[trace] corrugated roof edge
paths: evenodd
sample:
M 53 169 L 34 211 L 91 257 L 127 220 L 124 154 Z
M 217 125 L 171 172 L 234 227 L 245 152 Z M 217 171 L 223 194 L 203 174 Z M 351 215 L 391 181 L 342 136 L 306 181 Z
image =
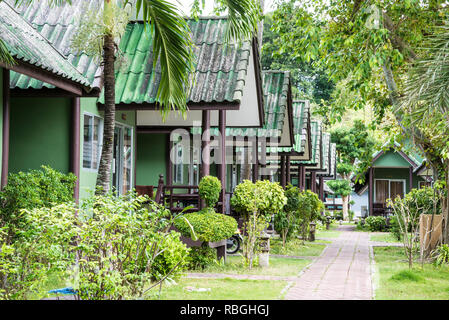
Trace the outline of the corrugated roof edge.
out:
M 42 67 L 37 62 L 35 65 L 43 69 L 51 72 L 57 75 L 72 81 L 82 84 L 87 92 L 90 92 L 92 88 L 90 82 L 68 61 L 67 57 L 60 52 L 57 48 L 53 46 L 53 44 L 38 31 L 27 19 L 23 19 L 19 13 L 11 6 L 5 1 L 0 1 L 7 6 L 13 11 L 20 17 L 21 17 L 22 21 L 36 32 L 36 35 L 40 36 L 42 40 L 46 42 L 53 50 L 71 65 L 72 65 L 74 70 L 79 74 L 79 77 L 83 80 L 78 80 L 74 79 L 70 75 L 66 75 L 59 70 L 54 70 L 50 68 Z M 24 59 L 18 57 L 16 58 L 25 62 L 31 63 Z

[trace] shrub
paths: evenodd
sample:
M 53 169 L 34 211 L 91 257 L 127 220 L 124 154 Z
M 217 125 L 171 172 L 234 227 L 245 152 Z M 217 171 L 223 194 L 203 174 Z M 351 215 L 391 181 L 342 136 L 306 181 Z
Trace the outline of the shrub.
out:
M 222 189 L 221 183 L 219 179 L 213 176 L 206 176 L 201 179 L 201 180 L 199 184 L 199 194 L 201 198 L 205 200 L 207 207 L 214 207 L 216 203 L 217 203 L 219 199 L 220 193 Z
M 217 213 L 210 210 L 202 210 L 198 212 L 188 213 L 177 217 L 174 221 L 175 227 L 180 231 L 183 236 L 190 237 L 195 240 L 199 240 L 205 242 L 215 242 L 227 239 L 234 235 L 238 228 L 237 221 L 232 217 Z
M 176 268 L 177 272 L 171 277 L 174 279 L 179 279 L 183 270 L 185 270 L 189 262 L 188 259 L 190 249 L 182 242 L 179 239 L 180 234 L 176 232 L 170 232 L 164 240 L 160 243 L 159 247 L 160 253 L 155 259 L 153 265 L 151 269 L 151 273 L 154 280 L 160 280 L 169 275 Z
M 44 207 L 50 207 L 54 205 L 73 201 L 74 189 L 76 180 L 76 176 L 71 173 L 67 174 L 63 174 L 52 169 L 50 167 L 42 166 L 42 170 L 32 170 L 28 172 L 21 172 L 9 175 L 8 179 L 8 183 L 0 193 L 1 212 L 0 210 L 2 224 L 13 222 L 18 225 L 24 220 L 19 217 L 19 209 L 30 209 Z
M 434 265 L 439 266 L 445 265 L 445 264 L 449 263 L 449 247 L 447 244 L 443 244 L 439 246 L 434 250 L 432 252 L 432 257 L 434 261 Z
M 244 182 L 240 183 L 235 189 L 231 200 L 231 204 L 237 212 L 244 214 L 247 217 L 252 214 L 261 214 L 266 216 L 275 214 L 281 211 L 287 202 L 287 199 L 281 186 L 277 183 L 272 183 L 268 180 L 260 181 L 254 183 L 248 180 L 244 180 Z
M 390 217 L 389 224 L 389 230 L 397 240 L 401 240 L 401 231 L 397 215 L 392 215 L 394 216 Z
M 187 267 L 191 270 L 200 270 L 204 269 L 209 266 L 215 264 L 217 260 L 217 251 L 214 249 L 203 245 L 199 247 L 194 247 L 190 248 L 190 251 L 188 259 L 189 262 Z
M 95 195 L 82 205 L 82 218 L 78 235 L 76 248 L 79 255 L 78 271 L 75 276 L 74 288 L 82 299 L 94 300 L 105 299 L 109 300 L 144 297 L 148 291 L 151 279 L 159 278 L 163 275 L 167 276 L 167 270 L 173 266 L 181 266 L 184 262 L 188 252 L 177 233 L 168 231 L 172 223 L 172 216 L 168 210 L 152 201 L 147 196 L 137 196 L 133 193 L 118 197 L 111 194 L 105 196 Z M 169 277 L 175 278 L 182 268 L 173 270 Z
M 244 180 L 244 182 L 238 185 L 235 189 L 231 200 L 231 204 L 236 211 L 244 215 L 245 221 L 243 227 L 243 232 L 244 236 L 243 243 L 243 252 L 244 264 L 251 269 L 256 261 L 259 250 L 259 238 L 261 233 L 267 226 L 272 216 L 277 214 L 282 211 L 287 201 L 283 188 L 277 183 L 272 183 L 268 180 L 260 181 L 253 183 L 248 180 Z
M 386 224 L 386 220 L 384 217 L 380 216 L 370 216 L 365 219 L 365 228 L 368 230 L 372 232 L 382 231 L 386 230 L 387 225 Z
M 393 223 L 397 222 L 398 217 L 396 216 L 401 212 L 401 208 L 407 211 L 409 216 L 413 219 L 408 224 L 408 232 L 411 232 L 411 228 L 416 228 L 419 222 L 419 216 L 422 214 L 431 214 L 435 212 L 435 214 L 439 214 L 441 211 L 441 202 L 438 195 L 435 195 L 433 189 L 429 187 L 418 189 L 413 189 L 401 199 L 399 197 L 389 202 L 395 213 L 396 220 Z M 401 232 L 396 229 L 392 230 L 395 232 Z
M 30 210 L 23 209 L 20 214 L 23 223 L 20 229 L 15 226 L 11 228 L 7 225 L 0 229 L 0 280 L 0 299 L 26 299 L 30 293 L 38 291 L 40 283 L 44 282 L 49 272 L 63 272 L 74 263 L 73 240 L 78 233 L 75 217 L 75 208 L 68 204 L 61 204 L 51 208 L 37 208 Z
M 299 192 L 299 200 L 297 225 L 300 233 L 304 241 L 306 239 L 309 228 L 310 222 L 316 221 L 320 215 L 321 211 L 325 208 L 323 202 L 319 199 L 318 195 L 313 192 L 309 190 Z

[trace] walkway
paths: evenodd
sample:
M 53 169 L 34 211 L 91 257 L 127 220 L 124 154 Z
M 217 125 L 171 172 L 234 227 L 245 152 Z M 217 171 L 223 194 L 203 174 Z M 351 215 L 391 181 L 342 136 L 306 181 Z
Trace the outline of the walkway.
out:
M 331 243 L 325 250 L 322 255 L 309 266 L 287 293 L 285 298 L 289 300 L 369 300 L 373 298 L 371 277 L 370 248 L 369 233 L 365 232 L 352 232 L 355 226 L 343 225 L 336 229 L 343 233 Z

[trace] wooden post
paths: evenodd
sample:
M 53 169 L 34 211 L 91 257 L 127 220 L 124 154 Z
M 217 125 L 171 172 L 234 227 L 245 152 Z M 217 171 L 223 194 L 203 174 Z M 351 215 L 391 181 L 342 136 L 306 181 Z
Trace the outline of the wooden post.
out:
M 373 176 L 374 172 L 373 167 L 370 167 L 369 170 L 369 184 L 368 188 L 369 206 L 369 215 L 372 215 L 373 213 Z
M 202 157 L 201 174 L 201 178 L 210 174 L 210 110 L 204 110 L 202 113 Z
M 320 176 L 319 179 L 319 196 L 320 200 L 324 202 L 325 201 L 324 196 L 324 180 L 323 176 Z
M 413 186 L 413 167 L 411 167 L 413 166 L 409 167 L 409 193 L 412 190 Z
M 79 190 L 80 182 L 79 184 L 80 174 L 80 133 L 81 135 L 80 122 L 81 113 L 80 108 L 80 97 L 75 97 L 71 99 L 72 115 L 72 142 L 70 166 L 70 170 L 77 178 L 75 185 L 74 192 L 74 197 L 77 204 L 79 201 Z
M 285 187 L 286 185 L 285 168 L 285 156 L 281 156 L 280 161 L 281 161 L 280 172 L 280 182 L 282 187 Z
M 8 180 L 9 166 L 9 154 L 10 120 L 10 71 L 7 69 L 3 69 L 3 117 L 2 140 L 2 153 L 1 186 L 2 190 L 6 185 Z
M 254 158 L 253 169 L 253 182 L 256 182 L 259 178 L 259 161 L 258 156 L 259 158 L 258 147 L 258 143 L 257 136 L 253 141 L 253 154 Z
M 316 172 L 314 171 L 312 171 L 310 177 L 311 181 L 309 182 L 311 183 L 310 186 L 310 190 L 315 193 L 317 193 L 316 175 Z
M 226 204 L 226 110 L 219 110 L 219 128 L 221 136 L 220 147 L 220 159 L 221 163 L 219 165 L 219 175 L 222 187 L 221 196 L 222 205 L 221 208 L 221 213 L 225 214 Z
M 290 156 L 286 156 L 286 184 L 287 186 L 290 182 L 291 184 L 291 176 L 290 169 L 291 165 Z
M 301 187 L 300 187 L 303 192 L 306 188 L 306 171 L 305 166 L 301 165 L 300 167 L 301 171 Z

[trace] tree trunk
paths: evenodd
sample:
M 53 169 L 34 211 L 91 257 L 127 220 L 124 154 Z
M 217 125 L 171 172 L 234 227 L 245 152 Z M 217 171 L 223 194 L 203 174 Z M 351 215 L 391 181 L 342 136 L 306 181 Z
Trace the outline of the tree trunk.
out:
M 99 194 L 105 194 L 110 191 L 111 181 L 111 172 L 113 156 L 114 135 L 115 127 L 115 73 L 114 69 L 115 59 L 115 45 L 113 37 L 110 34 L 104 37 L 103 59 L 104 67 L 104 98 L 105 96 L 104 113 L 103 144 L 97 179 L 96 186 L 98 187 L 96 193 Z
M 348 216 L 349 208 L 348 210 L 349 202 L 349 196 L 342 196 L 342 206 L 343 220 L 349 220 L 349 214 Z

